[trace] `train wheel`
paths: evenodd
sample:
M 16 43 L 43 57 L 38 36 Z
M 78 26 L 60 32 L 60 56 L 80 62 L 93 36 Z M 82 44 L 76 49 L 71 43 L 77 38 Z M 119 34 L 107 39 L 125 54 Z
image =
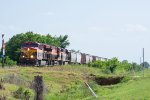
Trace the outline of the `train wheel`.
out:
M 60 67 L 62 64 L 62 60 L 60 60 L 59 63 Z
M 54 60 L 52 60 L 52 66 L 54 66 Z
M 35 66 L 39 66 L 38 61 L 37 59 L 36 62 Z
M 49 67 L 50 63 L 50 60 L 48 60 L 47 64 Z

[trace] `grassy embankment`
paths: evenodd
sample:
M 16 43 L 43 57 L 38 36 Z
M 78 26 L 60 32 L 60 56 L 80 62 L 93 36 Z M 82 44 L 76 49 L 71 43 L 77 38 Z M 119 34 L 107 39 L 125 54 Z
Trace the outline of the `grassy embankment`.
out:
M 23 67 L 3 68 L 5 69 L 0 68 L 0 77 L 3 84 L 5 89 L 1 90 L 0 91 L 0 96 L 4 95 L 9 100 L 15 100 L 17 99 L 13 97 L 13 93 L 12 92 L 16 91 L 19 87 L 23 87 L 28 89 L 30 90 L 31 93 L 31 100 L 33 100 L 34 96 L 34 91 L 31 89 L 28 88 L 30 88 L 30 84 L 33 80 L 34 76 L 39 75 L 43 76 L 45 87 L 44 95 L 45 99 L 46 100 L 52 99 L 53 100 L 67 100 L 65 99 L 72 100 L 82 100 L 80 99 L 91 100 L 96 99 L 96 98 L 92 96 L 91 92 L 88 89 L 84 83 L 84 82 L 88 82 L 92 89 L 94 90 L 98 97 L 97 99 L 108 100 L 130 100 L 141 99 L 145 100 L 146 99 L 150 99 L 149 93 L 150 87 L 149 82 L 150 84 L 150 70 L 148 69 L 145 70 L 145 77 L 143 78 L 141 72 L 130 73 L 126 75 L 128 77 L 124 79 L 124 81 L 116 85 L 106 86 L 101 86 L 97 84 L 93 81 L 92 80 L 88 80 L 86 77 L 92 74 L 99 76 L 113 76 L 118 75 L 116 76 L 123 74 L 119 71 L 118 73 L 114 74 L 109 74 L 109 75 L 102 73 L 101 69 L 82 66 L 77 66 L 73 65 L 75 66 L 65 66 L 45 67 L 40 68 L 34 67 Z

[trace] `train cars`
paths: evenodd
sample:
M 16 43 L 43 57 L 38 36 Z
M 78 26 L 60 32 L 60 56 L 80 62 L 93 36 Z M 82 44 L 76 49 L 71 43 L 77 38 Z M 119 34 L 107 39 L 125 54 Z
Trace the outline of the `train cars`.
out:
M 81 53 L 81 64 L 86 64 L 86 54 L 85 53 Z
M 77 64 L 81 64 L 81 53 L 80 52 L 76 52 L 76 62 Z
M 77 58 L 76 52 L 72 51 L 69 51 L 68 57 L 69 63 L 70 64 L 75 64 L 77 59 L 76 56 Z
M 86 64 L 88 64 L 90 59 L 90 58 L 89 54 L 86 54 Z
M 87 63 L 92 62 L 98 60 L 107 60 L 107 58 L 106 58 L 95 56 L 89 54 L 78 52 L 74 52 L 76 51 L 69 50 L 46 44 L 39 43 L 35 42 L 26 42 L 22 44 L 21 47 L 20 63 L 22 64 L 31 65 L 35 65 L 39 66 L 44 65 L 63 65 L 68 63 L 71 64 L 89 64 Z

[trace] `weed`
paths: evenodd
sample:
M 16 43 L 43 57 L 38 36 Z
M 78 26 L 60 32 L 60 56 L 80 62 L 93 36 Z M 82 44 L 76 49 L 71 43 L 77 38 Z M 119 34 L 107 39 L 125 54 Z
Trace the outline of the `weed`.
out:
M 13 92 L 13 96 L 18 99 L 26 100 L 30 100 L 29 99 L 31 95 L 30 91 L 27 89 L 26 90 L 22 87 L 20 87 L 15 91 Z

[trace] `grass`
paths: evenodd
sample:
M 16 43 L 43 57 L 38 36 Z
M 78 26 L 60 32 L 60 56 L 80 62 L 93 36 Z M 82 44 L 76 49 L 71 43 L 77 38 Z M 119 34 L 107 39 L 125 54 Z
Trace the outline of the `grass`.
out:
M 125 73 L 127 78 L 121 83 L 117 84 L 118 85 L 106 86 L 101 86 L 97 84 L 93 81 L 91 80 L 87 80 L 87 76 L 91 74 L 98 76 L 102 76 L 106 77 L 111 76 L 122 75 L 121 71 L 114 74 L 109 74 L 109 75 L 102 72 L 101 69 L 89 67 L 82 65 L 69 65 L 65 66 L 45 67 L 10 67 L 0 68 L 0 78 L 5 81 L 3 82 L 5 89 L 6 90 L 0 90 L 0 94 L 6 95 L 8 100 L 17 100 L 13 97 L 12 92 L 16 91 L 20 86 L 26 88 L 27 88 L 31 91 L 32 95 L 31 96 L 31 100 L 33 100 L 34 96 L 34 91 L 30 88 L 30 84 L 34 78 L 34 76 L 39 75 L 43 76 L 43 78 L 45 86 L 44 96 L 44 100 L 50 100 L 48 99 L 57 100 L 100 100 L 98 99 L 107 100 L 146 100 L 150 99 L 149 93 L 150 87 L 149 82 L 150 84 L 150 70 L 148 69 L 145 70 L 144 79 L 142 76 L 142 72 L 131 72 L 127 74 Z M 91 87 L 95 92 L 97 94 L 98 98 L 93 97 L 92 93 L 89 90 L 84 83 L 85 81 L 88 82 Z

